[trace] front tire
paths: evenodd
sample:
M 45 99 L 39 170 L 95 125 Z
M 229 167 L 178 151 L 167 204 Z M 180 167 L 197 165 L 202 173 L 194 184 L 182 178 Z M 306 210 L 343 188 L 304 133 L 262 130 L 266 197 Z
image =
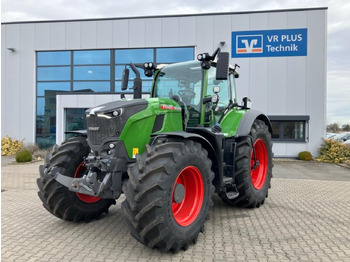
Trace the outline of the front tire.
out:
M 115 203 L 115 199 L 102 199 L 95 197 L 69 191 L 67 187 L 64 186 L 51 177 L 47 175 L 53 167 L 57 168 L 59 173 L 65 176 L 72 177 L 81 177 L 85 171 L 83 164 L 84 157 L 88 155 L 89 151 L 89 147 L 85 138 L 81 137 L 75 137 L 63 142 L 59 147 L 55 146 L 52 155 L 48 154 L 45 160 L 45 164 L 40 166 L 40 178 L 37 179 L 37 183 L 39 190 L 38 195 L 42 202 L 44 207 L 52 214 L 64 220 L 72 221 L 85 221 L 87 222 L 93 219 L 97 219 L 102 213 L 107 213 L 110 206 Z
M 235 183 L 240 196 L 232 200 L 227 198 L 226 194 L 222 193 L 220 195 L 223 201 L 233 206 L 242 207 L 248 207 L 252 208 L 259 207 L 263 204 L 268 195 L 268 191 L 271 186 L 272 170 L 273 165 L 272 160 L 273 153 L 272 152 L 272 148 L 271 135 L 266 124 L 263 121 L 256 119 L 253 124 L 249 136 L 240 138 L 239 139 L 237 144 L 235 161 Z M 255 150 L 255 157 L 258 162 L 254 161 L 254 152 L 252 149 L 252 142 Z
M 146 145 L 146 151 L 141 155 L 136 156 L 137 162 L 128 168 L 129 179 L 124 188 L 126 199 L 122 204 L 127 223 L 133 237 L 143 244 L 153 248 L 157 248 L 166 251 L 170 250 L 176 252 L 181 249 L 186 250 L 190 243 L 196 243 L 199 232 L 204 232 L 204 223 L 208 215 L 209 206 L 213 204 L 211 197 L 214 191 L 212 183 L 215 174 L 211 171 L 211 161 L 207 156 L 207 151 L 203 149 L 199 143 L 185 140 L 169 141 L 153 146 Z

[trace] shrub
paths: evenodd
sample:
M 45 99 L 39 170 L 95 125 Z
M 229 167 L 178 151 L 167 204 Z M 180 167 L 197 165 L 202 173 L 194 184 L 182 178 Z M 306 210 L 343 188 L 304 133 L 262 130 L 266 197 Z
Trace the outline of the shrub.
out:
M 25 144 L 22 149 L 25 150 L 27 150 L 33 155 L 35 152 L 40 150 L 38 146 L 38 145 L 31 143 L 27 143 L 29 144 Z
M 8 138 L 7 134 L 5 138 L 1 138 L 1 155 L 3 156 L 7 156 L 14 155 L 21 150 L 24 138 L 20 143 L 18 140 L 12 140 L 9 136 Z
M 28 162 L 32 161 L 32 153 L 31 155 L 30 151 L 26 150 L 21 150 L 21 151 L 17 153 L 16 158 L 16 162 Z
M 298 156 L 298 157 L 300 160 L 309 161 L 313 159 L 312 154 L 308 151 L 303 151 L 299 153 Z
M 349 162 L 350 160 L 350 147 L 349 147 L 342 143 L 331 139 L 324 139 L 324 143 L 319 150 L 320 154 L 316 160 L 319 161 L 333 163 L 342 163 Z

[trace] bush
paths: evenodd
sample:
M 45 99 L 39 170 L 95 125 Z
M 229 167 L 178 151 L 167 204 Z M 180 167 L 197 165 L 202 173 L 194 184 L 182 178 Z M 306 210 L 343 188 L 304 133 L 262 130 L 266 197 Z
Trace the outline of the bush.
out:
M 349 147 L 342 143 L 331 139 L 324 139 L 324 143 L 319 150 L 320 156 L 315 160 L 319 161 L 333 163 L 345 163 L 350 161 L 350 147 Z
M 308 151 L 303 151 L 299 153 L 298 156 L 298 157 L 300 160 L 309 161 L 313 159 L 312 154 Z
M 18 140 L 13 140 L 6 135 L 6 137 L 5 138 L 1 138 L 1 155 L 3 156 L 7 156 L 14 155 L 21 150 L 23 143 L 24 138 L 20 143 Z
M 21 150 L 21 151 L 17 153 L 16 158 L 16 162 L 28 162 L 32 161 L 32 153 L 31 155 L 30 151 L 26 150 Z
M 36 152 L 40 150 L 38 146 L 38 145 L 30 143 L 26 144 L 25 144 L 22 149 L 24 150 L 28 150 L 32 155 Z

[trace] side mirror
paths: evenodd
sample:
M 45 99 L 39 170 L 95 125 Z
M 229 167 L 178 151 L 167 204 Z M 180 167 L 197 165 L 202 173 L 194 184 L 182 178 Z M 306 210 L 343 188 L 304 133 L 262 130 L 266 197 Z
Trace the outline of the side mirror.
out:
M 216 79 L 219 80 L 226 80 L 228 79 L 229 61 L 229 53 L 227 52 L 219 52 L 217 56 L 216 76 Z
M 125 91 L 126 90 L 128 86 L 129 74 L 129 69 L 127 68 L 126 67 L 123 71 L 122 77 L 121 90 Z

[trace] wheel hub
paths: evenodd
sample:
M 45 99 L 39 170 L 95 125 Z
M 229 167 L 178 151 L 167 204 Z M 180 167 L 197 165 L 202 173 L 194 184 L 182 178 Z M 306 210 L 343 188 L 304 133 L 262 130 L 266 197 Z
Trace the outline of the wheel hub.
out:
M 254 150 L 252 150 L 251 155 L 251 180 L 254 187 L 257 190 L 261 189 L 264 186 L 266 178 L 268 167 L 268 157 L 265 142 L 261 139 L 260 138 L 255 141 L 254 146 Z
M 181 203 L 183 201 L 185 194 L 185 187 L 181 184 L 176 184 L 174 191 L 173 197 L 173 201 L 176 203 Z
M 187 166 L 180 172 L 176 179 L 174 184 L 171 198 L 172 212 L 174 218 L 177 223 L 181 226 L 188 226 L 192 224 L 197 218 L 201 210 L 203 202 L 204 196 L 204 184 L 202 176 L 200 172 L 196 167 L 192 166 Z

